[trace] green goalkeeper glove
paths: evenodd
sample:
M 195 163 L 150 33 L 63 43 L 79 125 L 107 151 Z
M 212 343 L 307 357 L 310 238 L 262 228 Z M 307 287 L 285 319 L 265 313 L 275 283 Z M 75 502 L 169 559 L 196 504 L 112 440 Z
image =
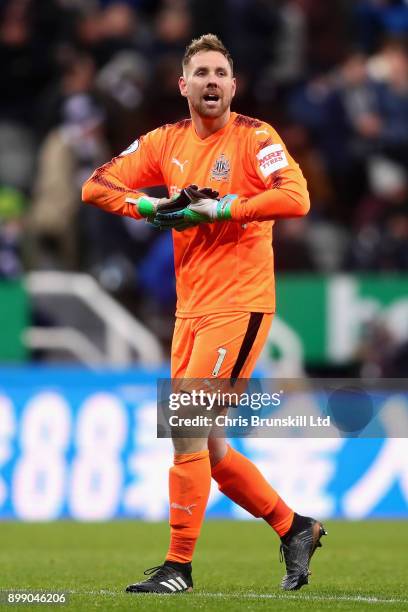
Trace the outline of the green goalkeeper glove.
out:
M 231 219 L 231 204 L 238 196 L 234 194 L 230 194 L 218 199 L 217 194 L 210 189 L 206 188 L 199 190 L 193 185 L 183 190 L 189 199 L 188 205 L 182 209 L 175 210 L 169 206 L 159 207 L 154 221 L 155 226 L 161 229 L 179 229 L 181 224 L 187 224 L 187 227 L 203 223 L 209 223 Z
M 183 189 L 181 192 L 176 194 L 170 198 L 160 198 L 144 195 L 136 199 L 129 197 L 125 199 L 126 202 L 134 205 L 141 216 L 153 222 L 153 220 L 159 208 L 164 207 L 165 210 L 181 210 L 189 204 L 191 201 Z

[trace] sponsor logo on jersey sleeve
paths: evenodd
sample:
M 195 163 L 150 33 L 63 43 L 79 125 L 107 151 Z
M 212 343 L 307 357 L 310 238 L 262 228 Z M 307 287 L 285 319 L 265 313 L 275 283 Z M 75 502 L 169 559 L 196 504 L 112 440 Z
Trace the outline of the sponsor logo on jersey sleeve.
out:
M 287 158 L 284 150 L 282 144 L 273 144 L 261 149 L 257 155 L 260 170 L 264 177 L 267 177 L 276 171 L 288 166 Z
M 139 147 L 139 139 L 137 139 L 128 146 L 120 155 L 121 156 L 127 155 L 136 151 Z

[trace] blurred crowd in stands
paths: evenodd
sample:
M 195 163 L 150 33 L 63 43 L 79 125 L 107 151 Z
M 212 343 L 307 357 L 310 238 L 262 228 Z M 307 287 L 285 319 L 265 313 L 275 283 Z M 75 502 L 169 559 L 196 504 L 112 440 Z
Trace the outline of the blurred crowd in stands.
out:
M 0 57 L 2 72 L 2 93 L 0 97 L 0 277 L 14 278 L 32 269 L 83 270 L 95 275 L 109 291 L 139 297 L 140 309 L 173 311 L 174 289 L 170 235 L 157 232 L 147 224 L 108 215 L 91 206 L 81 206 L 80 193 L 82 183 L 94 169 L 127 147 L 136 137 L 164 123 L 187 117 L 186 102 L 179 95 L 177 84 L 183 50 L 192 38 L 208 32 L 218 33 L 234 57 L 238 88 L 233 110 L 271 122 L 280 133 L 308 180 L 312 203 L 311 214 L 302 220 L 277 222 L 274 240 L 277 271 L 408 271 L 408 0 L 397 0 L 105 0 L 0 0 Z

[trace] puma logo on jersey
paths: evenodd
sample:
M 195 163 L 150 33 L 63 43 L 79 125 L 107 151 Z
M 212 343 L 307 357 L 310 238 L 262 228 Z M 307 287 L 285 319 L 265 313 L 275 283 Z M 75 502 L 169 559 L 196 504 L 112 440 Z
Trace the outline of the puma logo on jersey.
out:
M 183 506 L 174 502 L 172 503 L 171 504 L 171 508 L 176 509 L 184 510 L 185 511 L 190 515 L 192 515 L 192 508 L 196 506 L 198 504 L 191 504 L 187 506 Z
M 259 134 L 264 134 L 269 135 L 269 132 L 266 130 L 256 130 L 256 132 L 254 132 L 258 135 Z
M 172 162 L 180 168 L 181 172 L 184 172 L 184 167 L 188 162 L 188 160 L 185 160 L 185 161 L 181 163 L 177 158 L 173 157 Z

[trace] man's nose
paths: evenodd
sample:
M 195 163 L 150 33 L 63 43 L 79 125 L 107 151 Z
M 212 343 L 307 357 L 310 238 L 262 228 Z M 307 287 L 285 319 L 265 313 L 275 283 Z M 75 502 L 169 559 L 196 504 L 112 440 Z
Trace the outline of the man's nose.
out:
M 207 83 L 207 87 L 214 86 L 212 87 L 217 87 L 219 83 L 217 78 L 216 75 L 210 75 L 208 78 Z

